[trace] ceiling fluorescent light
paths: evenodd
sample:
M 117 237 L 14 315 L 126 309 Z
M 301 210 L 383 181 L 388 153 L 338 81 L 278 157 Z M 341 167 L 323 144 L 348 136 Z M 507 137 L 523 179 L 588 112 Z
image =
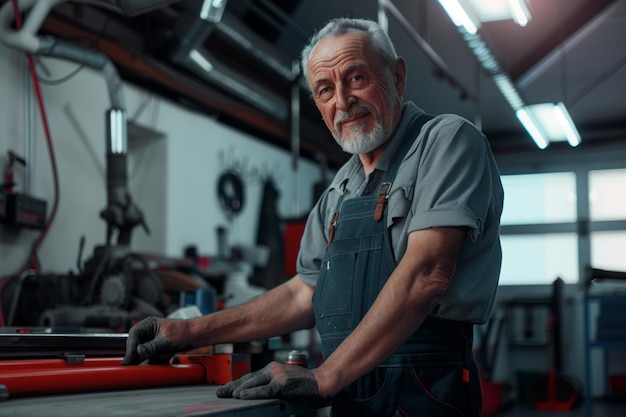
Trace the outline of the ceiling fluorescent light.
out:
M 558 102 L 560 103 L 555 104 L 553 108 L 555 116 L 561 127 L 565 135 L 570 146 L 574 147 L 579 145 L 581 141 L 581 137 L 572 120 L 563 102 Z
M 571 146 L 577 146 L 581 140 L 580 136 L 564 104 L 562 103 L 541 103 L 537 104 L 524 106 L 530 117 L 535 123 L 542 135 L 547 139 L 548 143 L 560 141 L 568 141 Z
M 509 5 L 513 19 L 519 26 L 525 27 L 528 23 L 531 17 L 528 9 L 525 3 L 525 0 L 508 0 Z
M 516 111 L 516 115 L 518 119 L 526 130 L 530 135 L 540 149 L 545 149 L 548 145 L 548 141 L 532 118 L 526 107 L 522 107 Z
M 199 66 L 202 70 L 206 72 L 209 72 L 213 71 L 213 66 L 211 63 L 202 53 L 195 49 L 194 49 L 190 51 L 189 56 L 191 60 Z
M 477 33 L 478 27 L 479 25 L 474 22 L 467 9 L 463 7 L 459 0 L 438 0 L 441 5 L 449 16 L 453 23 L 458 27 L 463 27 L 468 33 L 473 34 Z
M 226 6 L 227 0 L 204 0 L 201 9 L 200 14 L 200 18 L 208 22 L 217 23 L 221 21 Z
M 495 83 L 498 88 L 513 110 L 517 111 L 520 108 L 524 106 L 523 101 L 514 85 L 506 74 L 501 73 L 495 75 L 492 77 Z

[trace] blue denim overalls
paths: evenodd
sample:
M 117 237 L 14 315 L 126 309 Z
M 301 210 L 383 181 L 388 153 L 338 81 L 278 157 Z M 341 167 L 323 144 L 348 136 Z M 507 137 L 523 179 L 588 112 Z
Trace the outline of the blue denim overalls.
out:
M 456 416 L 479 416 L 482 405 L 478 370 L 472 352 L 472 324 L 429 317 L 398 351 L 373 370 L 343 390 L 332 401 L 333 416 L 339 417 L 396 416 L 400 417 L 415 416 L 439 417 Z M 330 229 L 329 245 L 323 260 L 313 302 L 317 328 L 321 336 L 322 353 L 326 359 L 358 324 L 367 312 L 396 266 L 388 233 L 385 208 L 388 195 L 400 164 L 424 123 L 433 116 L 423 115 L 416 119 L 393 156 L 377 194 L 355 197 L 338 203 L 338 209 Z

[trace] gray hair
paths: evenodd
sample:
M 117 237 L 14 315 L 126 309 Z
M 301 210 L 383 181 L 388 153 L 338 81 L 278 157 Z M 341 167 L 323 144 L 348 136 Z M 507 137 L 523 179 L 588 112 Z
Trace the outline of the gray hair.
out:
M 322 28 L 313 35 L 301 53 L 301 65 L 306 84 L 310 91 L 310 86 L 306 71 L 309 60 L 313 50 L 321 40 L 329 36 L 339 36 L 347 33 L 360 31 L 366 33 L 369 37 L 374 47 L 380 54 L 385 64 L 390 70 L 397 56 L 394 46 L 387 34 L 376 22 L 370 20 L 345 18 L 336 18 L 331 20 Z

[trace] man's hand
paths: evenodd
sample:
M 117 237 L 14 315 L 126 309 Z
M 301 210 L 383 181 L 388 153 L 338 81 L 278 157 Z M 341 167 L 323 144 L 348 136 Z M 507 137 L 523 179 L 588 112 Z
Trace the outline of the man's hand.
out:
M 192 349 L 189 333 L 189 327 L 187 321 L 183 320 L 176 320 L 153 317 L 149 317 L 140 322 L 130 330 L 126 345 L 126 353 L 121 365 L 129 365 L 138 364 L 147 359 L 154 363 L 166 363 L 175 353 Z
M 273 398 L 307 400 L 319 400 L 318 384 L 312 371 L 299 366 L 287 365 L 276 362 L 272 362 L 260 370 L 246 375 L 238 379 L 218 388 L 217 392 L 217 396 L 222 398 L 229 397 L 244 399 L 264 399 Z

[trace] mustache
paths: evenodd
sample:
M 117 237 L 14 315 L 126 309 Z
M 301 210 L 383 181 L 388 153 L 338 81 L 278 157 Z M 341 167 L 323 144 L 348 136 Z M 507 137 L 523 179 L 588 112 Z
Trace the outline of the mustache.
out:
M 366 104 L 357 104 L 352 107 L 349 111 L 341 111 L 336 114 L 334 121 L 334 126 L 338 131 L 340 127 L 339 125 L 346 120 L 361 114 L 372 112 L 372 108 Z

